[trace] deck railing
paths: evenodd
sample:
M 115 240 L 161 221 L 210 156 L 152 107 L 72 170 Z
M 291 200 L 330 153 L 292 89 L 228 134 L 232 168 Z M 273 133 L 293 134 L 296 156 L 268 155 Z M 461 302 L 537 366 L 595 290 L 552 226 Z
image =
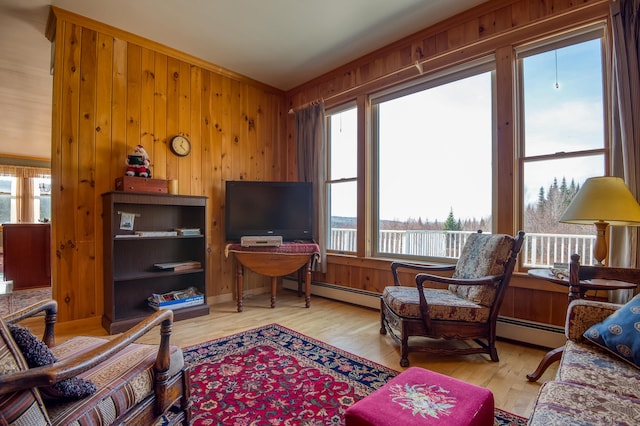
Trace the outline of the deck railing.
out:
M 425 257 L 433 257 L 458 258 L 469 235 L 475 232 L 469 231 L 399 230 L 389 230 L 380 232 L 379 253 L 402 254 Z M 524 265 L 529 267 L 552 266 L 556 263 L 568 263 L 571 255 L 575 253 L 580 255 L 581 263 L 587 265 L 593 265 L 593 253 L 595 242 L 595 236 L 588 235 L 527 233 L 520 256 Z M 356 229 L 332 228 L 331 233 L 332 249 L 341 252 L 354 252 L 356 248 Z

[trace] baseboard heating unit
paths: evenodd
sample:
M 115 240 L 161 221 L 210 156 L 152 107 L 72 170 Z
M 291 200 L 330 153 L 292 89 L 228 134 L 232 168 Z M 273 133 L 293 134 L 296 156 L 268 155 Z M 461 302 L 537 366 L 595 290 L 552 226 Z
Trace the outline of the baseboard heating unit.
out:
M 514 318 L 500 316 L 497 323 L 497 337 L 548 348 L 556 348 L 565 344 L 566 338 L 562 327 Z M 377 293 L 319 282 L 312 282 L 311 291 L 313 295 L 380 310 L 380 295 Z M 284 289 L 297 290 L 297 281 L 291 278 L 286 277 L 282 280 Z

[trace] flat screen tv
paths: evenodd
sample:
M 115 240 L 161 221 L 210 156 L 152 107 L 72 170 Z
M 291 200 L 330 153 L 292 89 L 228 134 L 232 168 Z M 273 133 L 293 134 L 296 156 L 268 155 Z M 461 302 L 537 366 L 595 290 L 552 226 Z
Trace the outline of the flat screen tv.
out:
M 305 182 L 242 181 L 227 181 L 225 199 L 225 231 L 227 241 L 235 242 L 246 236 L 280 236 L 285 241 L 310 241 L 314 240 L 313 228 L 314 220 L 311 183 Z

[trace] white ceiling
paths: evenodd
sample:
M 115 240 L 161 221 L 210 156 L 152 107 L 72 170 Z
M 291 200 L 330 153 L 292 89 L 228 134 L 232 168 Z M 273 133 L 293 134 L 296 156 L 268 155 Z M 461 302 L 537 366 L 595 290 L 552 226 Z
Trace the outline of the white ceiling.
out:
M 50 46 L 44 35 L 49 3 L 56 6 L 161 43 L 280 89 L 288 90 L 368 53 L 481 3 L 485 0 L 148 0 L 0 0 L 0 153 L 50 158 L 50 136 L 43 135 L 50 127 L 51 78 L 49 74 Z M 5 141 L 15 142 L 14 146 L 5 147 Z

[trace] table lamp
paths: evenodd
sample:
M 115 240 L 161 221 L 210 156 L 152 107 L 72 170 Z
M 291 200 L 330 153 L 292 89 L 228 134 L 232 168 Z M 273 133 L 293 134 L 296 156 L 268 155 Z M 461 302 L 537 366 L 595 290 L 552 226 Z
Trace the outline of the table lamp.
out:
M 605 176 L 603 177 L 593 177 L 586 180 L 565 211 L 559 221 L 563 223 L 580 224 L 592 224 L 596 226 L 597 234 L 594 252 L 594 257 L 599 265 L 603 265 L 603 260 L 607 257 L 608 251 L 605 236 L 607 225 L 618 226 L 640 226 L 640 206 L 622 179 L 617 177 Z

